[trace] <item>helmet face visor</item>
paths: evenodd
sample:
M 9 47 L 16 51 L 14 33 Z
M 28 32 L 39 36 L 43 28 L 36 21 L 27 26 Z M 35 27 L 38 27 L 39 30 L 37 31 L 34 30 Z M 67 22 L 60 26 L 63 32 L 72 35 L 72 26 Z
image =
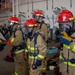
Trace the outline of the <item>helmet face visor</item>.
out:
M 28 27 L 26 28 L 30 33 L 32 31 L 33 27 Z
M 13 28 L 14 22 L 9 22 L 8 28 L 11 29 Z
M 14 25 L 14 22 L 10 22 L 9 24 L 10 26 Z
M 37 22 L 39 20 L 39 16 L 35 16 L 34 18 Z
M 59 23 L 60 33 L 61 31 L 61 33 L 65 31 L 67 34 L 70 34 L 71 30 L 71 26 L 67 23 Z
M 59 27 L 62 28 L 68 28 L 73 26 L 73 22 L 59 22 Z
M 12 30 L 14 25 L 16 24 L 13 22 L 9 22 L 8 27 L 7 25 L 7 29 Z
M 33 17 L 38 23 L 39 19 L 43 19 L 45 17 L 39 16 L 35 16 Z
M 65 30 L 66 29 L 70 29 L 70 26 L 66 24 L 59 24 L 60 30 L 61 28 L 64 32 Z
M 32 36 L 33 31 L 33 27 L 26 27 L 26 31 L 25 31 L 27 36 L 29 37 Z

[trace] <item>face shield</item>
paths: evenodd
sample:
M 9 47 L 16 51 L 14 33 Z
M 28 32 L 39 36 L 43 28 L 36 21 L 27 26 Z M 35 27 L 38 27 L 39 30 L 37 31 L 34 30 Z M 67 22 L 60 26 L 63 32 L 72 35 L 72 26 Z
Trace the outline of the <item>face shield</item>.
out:
M 37 22 L 39 20 L 39 16 L 33 15 L 33 17 Z
M 10 22 L 9 24 L 10 26 L 14 25 L 14 22 Z
M 34 14 L 33 18 L 37 21 L 35 22 L 40 23 L 40 21 L 42 21 L 44 17 L 42 16 L 35 16 Z
M 63 33 L 61 32 L 66 32 L 67 34 L 71 34 L 71 31 L 73 27 L 72 26 L 72 22 L 69 22 L 65 23 L 59 23 L 60 32 Z
M 8 26 L 7 27 L 8 30 L 12 30 L 13 28 L 14 22 L 9 22 Z
M 26 27 L 26 29 L 25 34 L 29 37 L 31 37 L 33 32 L 33 28 L 35 27 Z
M 9 29 L 7 30 L 12 30 L 10 31 L 15 32 L 17 29 L 18 25 L 17 24 L 13 22 L 9 22 L 9 24 L 7 28 Z

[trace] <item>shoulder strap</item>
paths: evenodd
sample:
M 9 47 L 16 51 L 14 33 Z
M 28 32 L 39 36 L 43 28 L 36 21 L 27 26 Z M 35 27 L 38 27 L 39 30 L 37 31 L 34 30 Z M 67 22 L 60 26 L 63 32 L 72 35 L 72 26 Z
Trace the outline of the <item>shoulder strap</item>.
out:
M 45 39 L 43 37 L 38 31 L 37 33 L 35 33 L 33 37 L 34 37 L 34 45 L 38 44 L 37 43 L 37 39 L 38 35 L 41 35 L 42 38 Z
M 18 29 L 14 29 L 16 30 L 12 33 L 14 33 L 14 38 L 17 36 L 15 34 Z
M 38 44 L 37 43 L 37 38 L 40 33 L 35 33 L 34 36 L 34 45 Z
M 39 30 L 40 28 L 41 30 L 41 28 L 44 23 L 44 22 L 43 20 L 40 24 Z

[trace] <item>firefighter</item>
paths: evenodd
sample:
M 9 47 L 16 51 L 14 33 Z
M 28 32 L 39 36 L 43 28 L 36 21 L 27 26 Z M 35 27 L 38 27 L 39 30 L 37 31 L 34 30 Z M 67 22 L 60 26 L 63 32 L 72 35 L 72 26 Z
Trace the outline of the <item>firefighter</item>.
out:
M 43 36 L 44 37 L 46 42 L 48 41 L 48 29 L 46 24 L 43 19 L 44 19 L 44 12 L 42 10 L 36 10 L 33 12 L 33 17 L 39 25 L 38 29 L 39 28 L 39 31 Z M 40 30 L 42 30 L 40 31 Z M 41 32 L 42 31 L 42 32 Z
M 59 68 L 60 66 L 60 71 L 62 74 L 63 75 L 75 75 L 75 38 L 74 25 L 73 26 L 74 21 L 74 17 L 71 11 L 67 10 L 62 10 L 59 14 L 57 20 L 58 21 L 61 34 L 62 34 L 60 38 L 62 43 L 63 43 L 63 49 L 60 53 L 59 59 L 60 63 Z
M 30 68 L 29 72 L 29 75 L 41 75 L 41 73 L 44 73 L 45 75 L 46 71 L 46 50 L 47 48 L 44 40 L 42 36 L 39 34 L 38 29 L 38 25 L 34 19 L 31 18 L 25 21 L 27 22 L 24 23 L 24 27 L 25 26 L 27 30 L 26 30 L 28 34 L 27 35 L 28 37 L 27 42 L 28 56 L 29 70 Z
M 7 41 L 7 44 L 11 46 L 12 48 L 11 52 L 14 58 L 15 66 L 15 72 L 11 75 L 26 75 L 26 62 L 24 58 L 24 48 L 22 44 L 23 40 L 23 36 L 21 30 L 18 29 L 19 21 L 19 19 L 15 16 L 11 16 L 9 19 L 9 25 L 8 26 L 12 32 L 11 35 L 10 39 Z

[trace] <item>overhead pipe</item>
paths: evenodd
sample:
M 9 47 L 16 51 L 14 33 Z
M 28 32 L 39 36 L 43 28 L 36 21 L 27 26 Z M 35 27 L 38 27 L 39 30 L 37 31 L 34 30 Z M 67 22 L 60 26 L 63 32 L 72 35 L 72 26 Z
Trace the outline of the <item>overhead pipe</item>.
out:
M 18 2 L 19 4 L 18 0 L 16 0 L 16 17 L 19 17 L 19 11 Z
M 41 1 L 37 1 L 33 2 L 33 3 L 37 3 L 47 1 L 45 0 Z M 24 5 L 28 3 L 21 3 L 23 4 L 19 4 L 21 5 Z M 32 4 L 32 2 L 33 1 L 29 2 L 29 4 Z
M 14 16 L 15 15 L 15 11 L 13 10 L 15 10 L 15 6 L 14 2 L 16 1 L 12 0 L 12 11 L 13 11 L 12 15 Z

